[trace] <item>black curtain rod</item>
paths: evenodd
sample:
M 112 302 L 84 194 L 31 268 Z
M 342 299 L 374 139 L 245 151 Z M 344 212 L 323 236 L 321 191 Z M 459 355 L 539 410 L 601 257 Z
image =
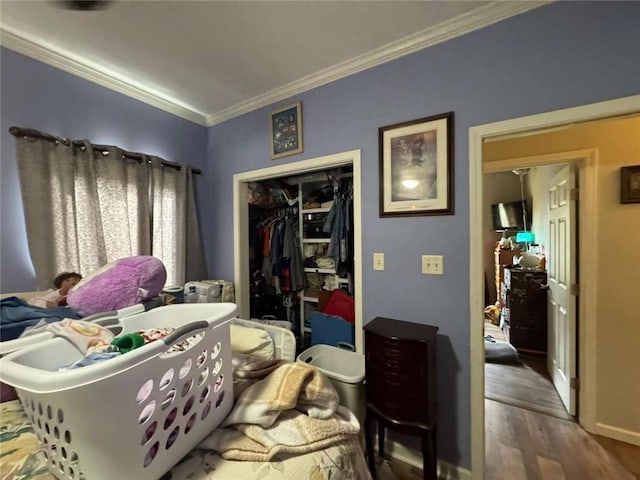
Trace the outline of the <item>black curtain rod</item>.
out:
M 58 137 L 35 130 L 13 126 L 9 128 L 11 134 L 17 137 L 32 138 L 38 138 L 52 142 L 67 145 L 83 146 L 84 144 L 80 141 L 73 141 L 66 138 Z M 145 161 L 145 155 L 140 153 L 123 151 L 123 157 L 141 162 Z M 180 164 L 161 159 L 161 165 L 169 167 L 179 169 L 183 166 Z M 93 145 L 94 152 L 95 151 L 103 152 L 109 147 L 104 145 Z M 192 172 L 195 174 L 202 174 L 201 170 L 192 167 Z

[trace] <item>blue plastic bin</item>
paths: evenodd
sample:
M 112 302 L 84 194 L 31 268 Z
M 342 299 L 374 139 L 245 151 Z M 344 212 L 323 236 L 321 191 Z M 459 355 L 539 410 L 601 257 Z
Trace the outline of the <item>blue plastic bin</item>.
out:
M 311 345 L 315 345 L 322 344 L 337 347 L 339 343 L 342 344 L 346 343 L 355 347 L 355 333 L 354 324 L 349 323 L 341 317 L 328 315 L 320 312 L 314 312 L 310 315 L 311 331 Z

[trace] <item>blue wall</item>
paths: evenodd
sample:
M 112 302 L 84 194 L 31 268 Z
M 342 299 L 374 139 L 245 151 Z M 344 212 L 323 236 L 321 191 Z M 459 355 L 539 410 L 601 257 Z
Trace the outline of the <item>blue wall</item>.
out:
M 0 200 L 2 228 L 0 235 L 0 292 L 30 291 L 36 289 L 35 276 L 28 253 L 15 155 L 15 140 L 8 130 L 12 126 L 28 127 L 73 139 L 88 139 L 95 143 L 114 144 L 127 150 L 154 154 L 166 159 L 206 169 L 205 160 L 207 129 L 138 101 L 9 50 L 2 47 L 0 51 L 0 64 L 1 78 L 0 93 L 2 101 L 0 123 Z M 208 203 L 206 188 L 198 188 L 201 204 Z M 195 181 L 197 186 L 205 187 L 203 175 Z
M 14 140 L 7 130 L 10 125 L 28 126 L 71 138 L 84 138 L 150 153 L 203 168 L 207 174 L 198 179 L 200 212 L 210 277 L 233 279 L 232 174 L 358 148 L 363 152 L 363 297 L 365 322 L 380 315 L 440 326 L 438 349 L 439 457 L 467 468 L 470 464 L 469 295 L 468 130 L 470 126 L 640 93 L 640 2 L 563 2 L 555 3 L 294 97 L 303 102 L 304 153 L 274 161 L 268 159 L 268 114 L 274 105 L 215 126 L 208 130 L 10 51 L 1 49 L 2 142 L 0 179 L 2 227 L 0 238 L 0 291 L 29 290 L 36 287 L 26 247 L 14 154 Z M 378 214 L 378 164 L 377 127 L 453 110 L 455 114 L 455 216 L 379 219 Z M 444 254 L 445 276 L 421 276 L 419 256 L 426 253 Z M 385 252 L 385 272 L 372 271 L 372 252 Z
M 354 149 L 362 150 L 363 216 L 363 298 L 365 323 L 378 315 L 437 325 L 441 329 L 438 346 L 439 456 L 451 463 L 470 466 L 469 270 L 469 200 L 468 129 L 476 125 L 640 93 L 640 3 L 563 2 L 552 4 L 294 97 L 303 103 L 304 153 L 274 161 L 269 159 L 268 112 L 284 101 L 210 128 L 208 166 L 217 180 L 212 211 L 213 226 L 232 225 L 232 174 Z M 442 217 L 378 218 L 378 127 L 450 111 L 455 111 L 455 215 Z M 210 232 L 212 244 L 218 248 L 210 268 L 218 277 L 233 278 L 232 229 L 218 228 Z M 444 255 L 444 276 L 425 276 L 420 273 L 420 255 L 428 253 Z M 372 271 L 372 252 L 385 252 L 385 271 Z

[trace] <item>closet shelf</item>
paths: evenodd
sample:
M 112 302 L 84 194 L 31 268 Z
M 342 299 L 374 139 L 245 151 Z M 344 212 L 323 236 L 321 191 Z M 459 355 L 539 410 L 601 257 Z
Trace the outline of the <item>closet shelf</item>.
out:
M 310 273 L 331 274 L 336 274 L 336 270 L 334 269 L 313 268 L 304 268 L 304 272 Z
M 328 243 L 330 242 L 330 238 L 318 238 L 314 239 L 308 238 L 304 238 L 306 239 L 302 239 L 302 243 Z
M 322 213 L 326 213 L 330 212 L 331 208 L 332 207 L 328 207 L 324 208 L 318 208 L 302 209 L 302 214 L 307 214 Z

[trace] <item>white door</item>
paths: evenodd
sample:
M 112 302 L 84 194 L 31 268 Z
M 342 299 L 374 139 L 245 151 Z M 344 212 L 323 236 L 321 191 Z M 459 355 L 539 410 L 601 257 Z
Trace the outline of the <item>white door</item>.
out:
M 576 224 L 576 201 L 572 199 L 572 192 L 575 187 L 575 170 L 571 164 L 565 166 L 550 179 L 548 190 L 548 223 L 549 243 L 547 268 L 549 291 L 548 316 L 548 348 L 547 367 L 554 384 L 568 413 L 572 415 L 576 415 L 576 384 L 572 381 L 576 376 L 576 296 L 577 292 L 576 275 L 576 235 L 574 231 Z

